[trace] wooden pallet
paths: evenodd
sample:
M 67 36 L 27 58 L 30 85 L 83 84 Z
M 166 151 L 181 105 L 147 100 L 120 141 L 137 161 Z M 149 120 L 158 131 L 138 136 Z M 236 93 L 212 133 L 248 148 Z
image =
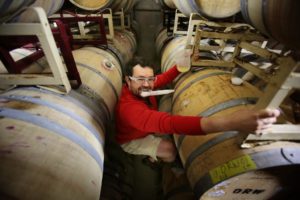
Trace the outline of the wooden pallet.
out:
M 237 68 L 242 68 L 266 84 L 263 84 L 264 94 L 257 102 L 255 109 L 268 108 L 278 108 L 291 91 L 296 88 L 300 89 L 300 73 L 295 71 L 300 67 L 300 62 L 293 55 L 293 51 L 285 51 L 275 52 L 264 47 L 268 39 L 263 36 L 250 26 L 246 24 L 222 23 L 218 23 L 202 20 L 198 20 L 194 41 L 194 45 L 192 46 L 193 52 L 191 60 L 191 64 L 193 68 L 200 67 L 219 67 L 232 71 Z M 240 134 L 243 142 L 242 147 L 250 147 L 249 142 L 253 143 L 253 142 L 269 140 L 300 140 L 300 125 L 285 124 L 283 125 L 275 125 L 261 136 L 257 136 L 253 134 Z M 246 61 L 242 59 L 242 54 L 252 54 L 259 58 L 266 60 L 271 66 L 269 70 L 259 68 L 251 62 Z M 218 55 L 222 55 L 222 53 L 231 53 L 231 58 L 224 60 L 225 59 L 213 60 L 207 60 L 198 57 L 200 51 L 213 51 Z M 205 39 L 215 43 L 211 46 L 209 43 L 203 44 L 204 39 Z M 193 35 L 192 33 L 188 33 L 189 36 Z M 186 48 L 190 48 L 188 43 Z

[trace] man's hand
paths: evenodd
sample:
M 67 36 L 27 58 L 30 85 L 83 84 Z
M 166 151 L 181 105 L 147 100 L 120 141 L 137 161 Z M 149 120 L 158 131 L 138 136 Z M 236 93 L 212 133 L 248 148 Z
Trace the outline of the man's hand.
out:
M 259 135 L 261 134 L 263 130 L 270 128 L 272 124 L 276 123 L 277 119 L 277 118 L 280 114 L 280 111 L 276 109 L 264 109 L 262 110 L 257 111 L 251 110 L 244 110 L 238 111 L 232 114 L 232 116 L 231 114 L 234 131 L 235 130 L 242 132 L 253 132 Z
M 174 59 L 175 63 L 177 67 L 178 71 L 182 72 L 186 72 L 190 70 L 191 64 L 191 58 L 192 50 L 190 49 L 185 49 L 177 53 L 175 58 Z

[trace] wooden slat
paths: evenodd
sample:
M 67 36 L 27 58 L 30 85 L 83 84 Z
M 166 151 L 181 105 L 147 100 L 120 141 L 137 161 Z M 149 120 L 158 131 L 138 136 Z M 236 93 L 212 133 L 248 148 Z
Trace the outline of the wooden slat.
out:
M 201 58 L 201 61 L 196 61 L 192 62 L 192 66 L 215 66 L 224 67 L 228 67 L 232 68 L 235 67 L 235 64 L 231 62 L 222 61 L 214 60 L 202 60 Z
M 264 71 L 260 69 L 256 66 L 252 64 L 245 62 L 242 61 L 236 58 L 232 61 L 235 63 L 239 66 L 240 66 L 252 73 L 261 79 L 267 82 L 270 78 L 270 75 L 265 73 Z
M 267 59 L 272 60 L 276 59 L 278 56 L 278 54 L 273 53 L 265 49 L 263 49 L 260 47 L 252 45 L 246 42 L 244 42 L 242 41 L 239 45 L 240 47 L 256 54 L 262 57 Z

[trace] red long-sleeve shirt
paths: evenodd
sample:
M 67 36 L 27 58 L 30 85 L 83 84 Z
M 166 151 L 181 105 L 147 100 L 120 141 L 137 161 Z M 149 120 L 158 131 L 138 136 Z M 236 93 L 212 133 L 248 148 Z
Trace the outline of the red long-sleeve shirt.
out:
M 121 144 L 126 143 L 132 140 L 144 137 L 151 133 L 173 134 L 174 133 L 191 135 L 195 135 L 204 134 L 200 126 L 200 117 L 192 116 L 186 116 L 170 115 L 169 113 L 156 111 L 158 110 L 157 102 L 154 96 L 149 97 L 150 106 L 146 99 L 135 96 L 128 88 L 125 84 L 122 89 L 121 96 L 119 101 L 116 107 L 116 114 L 115 112 L 117 133 L 116 138 L 117 142 Z M 159 88 L 166 85 L 176 78 L 179 73 L 175 66 L 163 74 L 157 75 L 157 78 L 154 84 L 154 88 Z

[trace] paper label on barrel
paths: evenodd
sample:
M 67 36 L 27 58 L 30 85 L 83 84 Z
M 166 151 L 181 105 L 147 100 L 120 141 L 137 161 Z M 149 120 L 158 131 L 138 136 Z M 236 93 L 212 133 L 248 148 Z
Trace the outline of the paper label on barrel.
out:
M 214 184 L 227 179 L 235 175 L 240 174 L 247 171 L 256 169 L 257 168 L 255 163 L 251 158 L 249 155 L 246 155 L 230 161 L 209 171 L 210 176 L 212 181 Z

